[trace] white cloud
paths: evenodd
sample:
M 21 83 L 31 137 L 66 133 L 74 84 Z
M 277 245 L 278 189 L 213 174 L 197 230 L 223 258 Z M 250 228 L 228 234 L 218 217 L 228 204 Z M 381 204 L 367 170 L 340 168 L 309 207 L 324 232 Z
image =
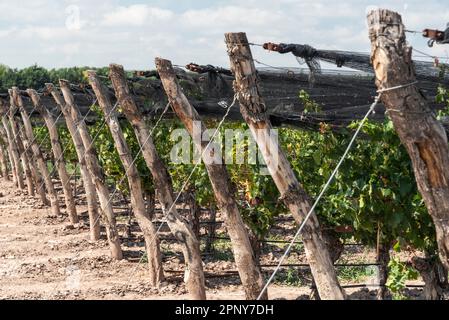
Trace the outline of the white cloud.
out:
M 449 20 L 449 10 L 442 1 L 430 0 L 424 3 L 418 0 L 396 1 L 388 3 L 366 0 L 327 1 L 323 0 L 250 0 L 243 2 L 239 0 L 221 1 L 216 5 L 204 1 L 204 6 L 181 10 L 171 1 L 164 5 L 144 4 L 120 5 L 121 0 L 106 0 L 95 3 L 91 0 L 38 0 L 34 1 L 2 0 L 0 4 L 0 12 L 5 13 L 0 21 L 0 37 L 2 41 L 2 53 L 0 62 L 16 67 L 22 67 L 37 63 L 47 67 L 56 67 L 82 65 L 103 66 L 115 61 L 130 69 L 151 68 L 155 56 L 162 56 L 173 60 L 176 65 L 191 62 L 228 66 L 229 62 L 224 43 L 224 32 L 246 31 L 251 42 L 262 43 L 266 41 L 304 43 L 323 49 L 353 50 L 366 52 L 370 51 L 366 23 L 366 9 L 370 3 L 400 11 L 408 28 L 418 30 L 428 27 L 443 28 Z M 289 55 L 270 53 L 256 46 L 253 53 L 258 60 L 277 66 L 297 66 L 296 60 Z M 427 48 L 425 39 L 418 35 L 409 37 L 410 42 L 419 49 L 435 54 L 445 55 L 446 47 Z M 70 17 L 67 7 L 79 6 L 80 28 L 67 28 L 67 21 Z
M 188 26 L 195 27 L 202 27 L 215 29 L 221 27 L 228 26 L 226 27 L 239 26 L 251 26 L 262 27 L 271 24 L 275 25 L 280 22 L 286 16 L 281 13 L 274 11 L 261 8 L 249 8 L 234 6 L 225 6 L 227 7 L 210 8 L 198 10 L 189 10 L 182 14 L 180 21 Z
M 41 40 L 48 40 L 57 41 L 63 39 L 68 39 L 69 30 L 63 27 L 56 28 L 54 27 L 36 27 L 28 26 L 16 31 L 18 37 L 25 40 L 30 39 L 37 38 Z
M 0 30 L 0 38 L 4 38 L 8 37 L 13 34 L 16 30 L 16 28 L 12 27 L 14 28 L 3 29 L 5 30 Z
M 119 7 L 113 11 L 105 14 L 103 19 L 102 24 L 106 26 L 142 26 L 146 24 L 152 23 L 156 21 L 162 21 L 171 19 L 174 15 L 171 11 L 140 4 L 138 5 L 132 5 L 128 7 Z

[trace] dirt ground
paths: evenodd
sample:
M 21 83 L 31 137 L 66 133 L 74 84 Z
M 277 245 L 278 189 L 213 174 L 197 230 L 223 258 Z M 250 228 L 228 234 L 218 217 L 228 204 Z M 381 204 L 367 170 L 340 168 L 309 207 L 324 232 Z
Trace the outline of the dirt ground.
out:
M 114 261 L 110 258 L 107 244 L 105 240 L 93 243 L 89 239 L 89 231 L 87 226 L 83 224 L 70 228 L 67 216 L 52 216 L 50 210 L 41 206 L 38 200 L 30 197 L 26 193 L 16 190 L 12 183 L 1 179 L 0 184 L 0 299 L 35 299 L 39 300 L 70 299 L 87 299 L 91 300 L 104 299 L 153 299 L 189 299 L 182 281 L 182 274 L 166 273 L 167 281 L 159 288 L 153 288 L 148 285 L 146 279 L 147 275 L 146 266 L 141 260 L 143 244 L 138 235 L 135 239 L 122 239 L 122 247 L 126 258 L 121 261 Z M 235 300 L 244 299 L 244 294 L 237 278 L 219 279 L 210 277 L 207 281 L 207 291 L 208 299 L 221 300 Z M 302 299 L 310 295 L 310 289 L 305 286 L 301 287 L 272 285 L 269 292 L 271 299 L 285 299 L 289 300 Z M 176 254 L 176 250 L 163 242 L 164 266 L 168 270 L 182 270 L 182 262 Z M 205 259 L 205 269 L 207 273 L 225 272 L 235 268 L 232 262 L 216 261 Z M 367 289 L 353 289 L 348 291 L 353 299 L 375 299 L 375 292 Z M 78 206 L 78 211 L 84 221 L 88 221 L 86 206 Z

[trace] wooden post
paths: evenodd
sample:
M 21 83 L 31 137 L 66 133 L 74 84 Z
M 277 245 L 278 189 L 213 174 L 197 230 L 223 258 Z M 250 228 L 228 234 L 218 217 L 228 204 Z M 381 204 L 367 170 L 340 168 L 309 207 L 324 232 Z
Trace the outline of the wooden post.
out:
M 9 170 L 11 170 L 13 179 L 13 182 L 16 183 L 15 170 L 15 166 L 14 161 L 11 150 L 11 147 L 9 143 L 9 138 L 8 138 L 6 130 L 4 128 L 0 122 L 0 135 L 3 142 L 2 148 L 3 147 L 4 148 L 3 152 L 8 156 L 6 162 L 6 169 L 8 174 L 6 179 L 10 180 L 9 174 Z M 0 118 L 3 118 L 3 115 L 2 106 L 0 106 Z M 8 159 L 9 161 L 9 168 L 8 165 Z M 0 100 L 0 104 L 2 103 Z
M 1 174 L 4 179 L 5 177 L 5 180 L 10 181 L 9 171 L 9 167 L 7 157 L 8 159 L 8 154 L 6 146 L 7 146 L 7 141 L 6 134 L 1 126 L 0 127 L 0 162 L 2 167 Z
M 28 141 L 27 149 L 29 150 L 31 147 L 32 154 L 37 164 L 39 170 L 42 175 L 47 190 L 51 205 L 52 214 L 57 216 L 60 215 L 60 210 L 58 198 L 57 194 L 54 188 L 53 182 L 45 160 L 37 142 L 34 135 L 32 125 L 29 117 L 24 107 L 23 101 L 18 88 L 14 87 L 12 90 L 13 97 L 15 105 L 19 108 L 19 111 L 21 115 L 24 126 L 24 130 L 25 136 Z
M 33 187 L 32 195 L 34 196 L 34 187 L 36 187 L 38 193 L 41 198 L 42 202 L 45 206 L 50 206 L 50 201 L 48 200 L 44 182 L 38 170 L 33 153 L 29 144 L 29 141 L 26 136 L 23 129 L 19 129 L 17 124 L 15 129 L 19 134 L 21 144 L 18 149 L 24 152 L 23 158 L 25 165 L 25 171 L 27 179 L 31 179 L 30 185 Z
M 422 92 L 414 84 L 416 80 L 415 68 L 412 59 L 412 48 L 407 45 L 404 26 L 401 17 L 398 13 L 383 9 L 378 9 L 369 13 L 368 17 L 369 33 L 372 46 L 372 61 L 376 77 L 376 84 L 379 89 L 388 89 L 400 86 L 402 87 L 383 92 L 381 99 L 387 110 L 401 141 L 405 146 L 411 158 L 418 187 L 435 225 L 440 257 L 445 267 L 449 269 L 449 153 L 448 141 L 445 130 L 437 120 Z
M 217 224 L 217 212 L 216 208 L 214 204 L 212 204 L 209 209 L 210 215 L 209 224 L 207 228 L 207 237 L 206 241 L 205 252 L 210 253 L 214 252 L 214 244 L 216 236 Z
M 80 134 L 85 150 L 85 158 L 88 170 L 91 176 L 93 182 L 96 189 L 103 215 L 102 215 L 109 243 L 111 249 L 112 257 L 117 260 L 121 260 L 123 257 L 122 251 L 120 245 L 120 240 L 116 225 L 116 220 L 112 204 L 109 200 L 110 198 L 110 193 L 106 184 L 104 173 L 99 163 L 97 154 L 86 124 L 80 113 L 70 89 L 69 82 L 62 80 L 60 80 L 61 89 L 66 103 L 63 104 L 63 108 L 67 108 Z
M 37 170 L 32 157 L 32 152 L 28 146 L 28 139 L 24 136 L 23 127 L 20 127 L 15 116 L 17 112 L 17 108 L 12 95 L 12 90 L 10 89 L 9 91 L 10 99 L 9 120 L 13 137 L 17 146 L 25 176 L 28 192 L 30 196 L 35 196 L 35 191 L 34 186 L 38 187 L 38 181 L 40 177 L 37 174 Z M 44 196 L 42 199 L 44 205 L 49 205 L 49 202 L 46 196 L 45 190 L 42 185 L 39 194 Z
M 1 115 L 1 119 L 5 133 L 7 138 L 8 146 L 8 154 L 10 158 L 11 169 L 13 176 L 13 181 L 18 189 L 24 189 L 24 184 L 23 179 L 22 172 L 20 164 L 20 157 L 17 145 L 14 141 L 13 134 L 7 119 L 7 111 L 3 102 L 0 100 Z
M 379 288 L 377 291 L 377 300 L 386 300 L 387 296 L 388 296 L 389 292 L 388 288 L 386 286 L 388 279 L 389 274 L 389 270 L 388 266 L 390 262 L 390 245 L 383 243 L 379 243 L 378 247 L 378 251 L 376 259 L 376 263 L 378 263 L 378 270 Z
M 152 221 L 153 220 L 155 219 L 156 195 L 155 196 L 156 191 L 155 190 L 153 191 L 145 190 L 144 193 L 144 199 L 145 203 L 146 211 Z
M 195 198 L 195 193 L 192 189 L 192 193 L 190 193 L 186 194 L 186 198 L 185 200 L 189 207 L 189 211 L 188 218 L 192 227 L 194 233 L 199 240 L 200 236 L 201 227 L 200 223 L 201 213 L 201 208 L 197 202 Z
M 86 152 L 79 132 L 71 116 L 70 111 L 65 105 L 65 103 L 62 97 L 53 84 L 46 84 L 46 88 L 53 98 L 63 114 L 65 118 L 66 124 L 75 147 L 79 163 L 81 175 L 84 185 L 86 195 L 88 210 L 90 230 L 90 237 L 91 241 L 96 241 L 100 239 L 100 216 L 98 210 L 98 203 L 97 205 L 98 198 L 97 193 L 86 164 L 84 156 Z
M 120 125 L 117 114 L 114 109 L 107 92 L 94 71 L 88 71 L 88 75 L 89 81 L 97 97 L 100 106 L 104 114 L 112 136 L 114 140 L 116 148 L 123 165 L 130 189 L 131 203 L 137 221 L 143 233 L 146 245 L 148 260 L 148 264 L 150 271 L 150 285 L 157 286 L 164 280 L 164 276 L 160 249 L 160 245 L 156 230 L 146 210 L 145 202 L 143 196 L 142 184 L 139 173 L 134 161 Z
M 55 160 L 55 165 L 58 171 L 58 175 L 61 180 L 68 215 L 71 223 L 75 224 L 79 222 L 75 203 L 68 173 L 67 174 L 66 164 L 63 157 L 63 150 L 60 143 L 58 131 L 55 120 L 53 116 L 46 107 L 41 104 L 40 98 L 36 91 L 32 89 L 27 90 L 27 92 L 30 97 L 35 108 L 42 116 L 48 129 L 53 153 Z
M 229 33 L 225 35 L 231 64 L 231 70 L 236 78 L 234 86 L 240 104 L 242 116 L 248 124 L 263 156 L 272 177 L 281 194 L 282 199 L 293 215 L 297 223 L 301 224 L 311 208 L 309 198 L 298 181 L 284 153 L 272 133 L 273 128 L 266 112 L 266 107 L 259 90 L 258 77 L 247 38 L 245 33 Z M 336 272 L 321 233 L 317 215 L 313 214 L 307 222 L 302 234 L 306 253 L 321 300 L 335 300 L 344 299 L 345 295 L 338 281 Z
M 444 269 L 444 267 L 439 260 L 434 258 L 433 254 L 429 254 L 429 252 L 425 252 L 425 256 L 423 257 L 415 256 L 411 258 L 411 264 L 420 274 L 425 284 L 422 295 L 425 300 L 444 300 L 445 294 L 445 290 L 447 287 L 447 273 Z
M 167 222 L 172 232 L 181 244 L 186 265 L 185 282 L 192 299 L 199 300 L 206 300 L 205 281 L 200 251 L 200 243 L 193 231 L 186 221 L 181 217 L 174 203 L 174 199 L 172 182 L 167 170 L 162 160 L 157 153 L 152 137 L 150 135 L 150 129 L 131 96 L 126 80 L 123 67 L 118 65 L 110 65 L 110 75 L 117 98 L 125 115 L 132 125 L 139 143 L 142 147 L 142 153 L 147 165 L 151 171 L 158 194 L 159 200 L 163 209 L 167 216 Z
M 236 263 L 245 291 L 247 300 L 254 300 L 258 298 L 264 286 L 264 281 L 250 243 L 249 236 L 239 211 L 238 206 L 235 200 L 235 195 L 229 175 L 222 159 L 222 164 L 205 164 L 214 191 L 218 206 L 222 211 L 226 218 L 226 226 L 232 241 L 233 250 Z M 185 126 L 192 137 L 194 136 L 194 123 L 201 123 L 199 135 L 202 137 L 206 129 L 197 112 L 191 105 L 181 89 L 170 61 L 157 58 L 156 63 L 157 68 L 169 100 L 174 110 Z M 202 142 L 194 138 L 194 143 L 201 154 L 207 146 L 209 142 Z M 264 299 L 269 298 L 265 292 Z
M 18 150 L 21 160 L 23 169 L 25 176 L 28 192 L 30 195 L 34 195 L 34 184 L 31 169 L 36 167 L 29 164 L 31 160 L 27 153 L 25 147 L 19 130 L 19 126 L 15 118 L 15 114 L 17 110 L 17 108 L 14 103 L 11 90 L 8 90 L 10 97 L 9 121 L 10 123 L 13 140 L 17 146 Z M 21 184 L 19 179 L 19 188 L 23 190 L 25 189 L 23 179 Z

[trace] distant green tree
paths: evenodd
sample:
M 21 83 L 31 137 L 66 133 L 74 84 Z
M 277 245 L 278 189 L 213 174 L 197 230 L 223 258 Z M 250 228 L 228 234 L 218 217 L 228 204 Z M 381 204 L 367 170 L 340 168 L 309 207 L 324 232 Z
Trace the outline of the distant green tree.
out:
M 10 88 L 16 84 L 17 80 L 17 71 L 13 69 L 12 69 L 7 66 L 0 64 L 0 92 L 7 92 L 8 88 Z
M 38 89 L 42 88 L 47 83 L 50 81 L 49 72 L 44 68 L 35 65 L 30 67 L 16 71 L 16 83 L 15 85 L 21 89 L 25 89 L 29 88 Z
M 77 83 L 82 83 L 86 84 L 87 82 L 86 78 L 84 76 L 84 72 L 90 68 L 86 67 L 72 67 L 74 68 L 69 68 L 53 69 L 49 71 L 50 81 L 50 82 L 54 83 L 58 83 L 59 79 L 63 79 L 69 81 L 69 82 L 79 84 Z
M 6 93 L 11 87 L 16 86 L 22 89 L 26 89 L 30 88 L 38 90 L 44 88 L 46 83 L 52 83 L 57 84 L 60 78 L 75 84 L 87 84 L 87 79 L 85 75 L 85 71 L 91 69 L 96 70 L 99 76 L 103 78 L 107 78 L 109 70 L 107 67 L 100 68 L 82 67 L 75 67 L 55 69 L 48 70 L 42 67 L 35 65 L 22 69 L 14 69 L 0 63 L 0 93 Z M 109 83 L 108 79 L 105 79 L 105 83 Z

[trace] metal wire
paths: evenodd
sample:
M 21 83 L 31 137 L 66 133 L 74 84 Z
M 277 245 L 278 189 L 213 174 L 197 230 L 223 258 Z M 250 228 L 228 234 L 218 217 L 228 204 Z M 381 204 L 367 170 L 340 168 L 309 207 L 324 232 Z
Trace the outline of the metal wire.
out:
M 128 170 L 130 170 L 130 167 L 134 165 L 143 150 L 144 147 L 148 142 L 154 133 L 154 132 L 162 120 L 165 115 L 168 111 L 170 106 L 168 103 L 164 111 L 161 115 L 160 117 L 151 131 L 149 136 L 146 141 L 142 144 L 138 153 L 135 157 L 131 165 L 126 172 L 119 183 L 117 184 L 120 184 L 125 180 L 127 176 Z M 108 202 L 106 205 L 107 206 L 111 203 L 115 195 L 118 191 L 118 189 L 115 189 L 114 193 L 109 197 Z M 92 226 L 95 226 L 99 221 L 101 219 L 101 215 L 100 214 L 94 222 L 93 222 Z M 78 252 L 72 259 L 76 259 L 81 253 L 82 252 Z M 58 286 L 56 286 L 52 291 L 56 290 Z M 143 258 L 144 257 L 142 257 L 139 263 L 140 264 Z M 112 110 L 109 114 L 109 115 L 112 114 Z M 133 273 L 137 270 L 136 268 Z M 105 118 L 105 122 L 106 120 L 108 118 Z
M 46 136 L 43 138 L 38 146 L 39 150 L 41 150 L 40 149 L 48 137 L 49 137 L 50 133 L 51 132 L 47 132 Z M 37 136 L 35 134 L 31 143 L 29 143 L 29 144 L 25 151 L 25 152 L 29 150 L 36 141 L 37 140 Z M 56 125 L 59 120 L 62 116 L 62 111 L 55 120 L 55 122 L 51 128 L 49 128 L 49 131 L 53 129 Z M 35 155 L 33 152 L 32 156 L 32 160 L 35 156 Z
M 294 237 L 281 259 L 278 265 L 268 280 L 266 284 L 262 290 L 257 300 L 260 301 L 264 295 L 279 270 L 292 249 L 295 243 L 301 234 L 306 224 L 314 213 L 315 209 L 321 200 L 327 190 L 330 186 L 333 180 L 337 174 L 341 166 L 346 159 L 355 141 L 362 129 L 365 123 L 378 104 L 380 100 L 382 93 L 379 93 L 374 102 L 360 124 L 349 144 L 345 152 L 336 167 L 328 181 L 323 188 L 321 192 L 317 198 L 315 202 L 304 219 L 300 227 L 296 233 Z
M 405 30 L 406 33 L 418 34 L 422 34 L 422 32 L 420 31 L 409 30 Z
M 449 57 L 445 57 L 432 55 L 427 53 L 414 48 L 413 46 L 412 49 L 412 50 L 422 55 L 424 56 L 422 57 L 428 57 L 428 58 L 445 60 L 449 59 Z
M 261 292 L 257 300 L 261 300 L 264 294 L 275 277 L 281 266 L 286 258 L 287 258 L 295 243 L 301 234 L 303 229 L 310 218 L 314 213 L 314 211 L 337 174 L 341 166 L 345 160 L 348 155 L 354 144 L 356 139 L 361 131 L 369 116 L 374 112 L 375 108 L 378 104 L 383 93 L 399 89 L 408 87 L 416 84 L 418 82 L 414 82 L 389 88 L 379 89 L 378 91 L 378 95 L 365 116 L 360 123 L 358 128 L 354 134 L 346 150 L 337 165 L 335 169 L 311 208 L 284 254 L 281 259 L 277 267 L 267 282 L 265 286 Z
M 65 151 L 67 150 L 70 145 L 69 143 L 68 143 L 63 150 L 61 156 L 54 162 L 56 163 L 60 161 L 64 156 Z M 97 101 L 96 99 L 91 106 L 91 107 L 85 116 L 82 121 L 84 121 L 86 120 L 88 115 L 90 114 L 91 110 Z M 69 181 L 73 178 L 76 173 L 76 170 L 77 166 L 75 166 L 75 168 L 74 173 L 73 173 L 69 176 L 68 181 Z M 56 166 L 54 166 L 51 171 L 50 174 L 51 177 L 56 171 Z M 43 181 L 40 186 L 38 190 L 44 186 L 45 185 L 45 181 Z M 76 133 L 78 133 L 80 127 L 78 126 Z M 93 140 L 92 143 L 93 145 Z
M 101 131 L 104 127 L 107 121 L 107 118 L 115 111 L 119 104 L 118 105 L 118 101 L 111 110 L 109 114 L 105 117 L 97 131 L 88 148 L 85 148 L 86 151 L 93 147 L 96 140 L 97 140 L 101 133 Z M 74 174 L 73 172 L 71 176 L 70 174 L 69 180 L 71 180 L 76 174 L 76 169 L 78 166 L 78 164 L 75 168 Z M 81 120 L 84 122 L 85 120 L 86 119 Z M 77 131 L 79 130 L 78 128 Z
M 195 165 L 190 174 L 186 180 L 183 184 L 180 190 L 172 204 L 170 208 L 165 212 L 164 217 L 161 223 L 154 236 L 148 245 L 149 247 L 155 241 L 157 236 L 162 229 L 162 228 L 167 222 L 167 216 L 173 209 L 180 198 L 184 190 L 189 183 L 195 172 L 198 168 L 202 161 L 198 161 Z M 205 154 L 214 141 L 222 126 L 229 115 L 231 110 L 237 101 L 237 95 L 235 95 L 232 104 L 228 108 L 227 112 L 223 117 L 208 144 L 204 149 L 201 154 L 201 160 Z M 127 284 L 128 285 L 131 279 L 144 259 L 145 255 L 142 255 L 141 259 L 129 278 Z
M 146 140 L 142 143 L 138 152 L 134 158 L 131 164 L 123 175 L 121 179 L 116 185 L 118 185 L 122 184 L 127 177 L 127 175 L 132 166 L 134 166 L 143 150 L 145 146 L 150 140 L 153 135 L 154 132 L 162 120 L 165 115 L 168 111 L 170 106 L 170 103 L 168 103 L 164 111 L 154 126 Z M 117 187 L 109 198 L 107 203 L 106 206 L 108 206 L 112 201 L 114 197 L 117 193 L 118 192 L 118 188 Z M 93 224 L 94 227 L 98 222 L 100 218 L 100 215 Z
M 15 136 L 13 140 L 15 141 L 22 131 L 25 125 L 22 120 L 22 122 L 20 124 L 19 128 L 17 129 L 19 129 Z M 27 116 L 30 118 L 31 116 L 34 112 L 36 110 L 36 106 L 33 107 L 33 108 Z M 8 118 L 12 118 L 15 116 L 13 115 L 11 115 L 11 117 Z M 25 151 L 26 151 L 29 149 L 27 148 Z
M 295 73 L 292 69 L 284 67 L 278 67 L 267 64 L 260 61 L 256 59 L 254 59 L 252 60 L 258 64 L 274 69 L 286 71 L 291 74 L 293 74 Z

